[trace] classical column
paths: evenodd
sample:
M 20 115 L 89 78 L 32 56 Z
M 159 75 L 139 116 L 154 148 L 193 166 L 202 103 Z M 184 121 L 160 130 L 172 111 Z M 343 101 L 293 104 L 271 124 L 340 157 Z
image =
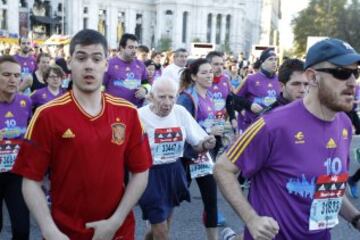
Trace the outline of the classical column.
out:
M 114 6 L 110 5 L 107 9 L 108 16 L 107 19 L 107 31 L 108 35 L 107 38 L 109 45 L 110 48 L 116 48 L 117 46 L 117 33 L 118 15 L 118 9 Z
M 219 15 L 221 16 L 221 29 L 220 42 L 223 44 L 225 42 L 226 28 L 226 16 L 228 15 L 223 14 Z
M 90 1 L 89 8 L 88 6 L 89 16 L 89 28 L 91 29 L 98 30 L 99 12 L 99 8 L 98 3 L 94 1 Z
M 8 29 L 9 33 L 14 33 L 19 34 L 19 1 L 7 1 L 8 8 L 7 9 L 7 19 Z
M 216 22 L 217 14 L 212 13 L 214 14 L 212 14 L 211 34 L 211 43 L 214 43 L 215 45 L 216 41 Z

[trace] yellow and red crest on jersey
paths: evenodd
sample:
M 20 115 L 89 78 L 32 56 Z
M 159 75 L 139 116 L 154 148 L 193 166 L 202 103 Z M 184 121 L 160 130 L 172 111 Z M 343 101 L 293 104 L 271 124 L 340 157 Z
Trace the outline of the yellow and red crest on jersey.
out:
M 116 143 L 114 144 L 120 145 L 124 142 L 125 138 L 125 135 L 126 125 L 122 123 L 115 123 L 111 125 L 112 131 L 112 141 L 110 142 Z

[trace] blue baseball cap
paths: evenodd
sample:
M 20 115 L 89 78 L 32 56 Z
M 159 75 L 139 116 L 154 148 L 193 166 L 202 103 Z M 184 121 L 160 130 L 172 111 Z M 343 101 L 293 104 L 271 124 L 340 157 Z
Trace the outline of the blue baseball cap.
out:
M 333 38 L 329 38 L 323 40 L 316 43 L 308 50 L 305 62 L 304 69 L 306 69 L 318 63 L 326 61 L 338 66 L 343 66 L 350 65 L 354 63 L 360 63 L 360 56 L 349 43 L 343 41 L 338 39 Z

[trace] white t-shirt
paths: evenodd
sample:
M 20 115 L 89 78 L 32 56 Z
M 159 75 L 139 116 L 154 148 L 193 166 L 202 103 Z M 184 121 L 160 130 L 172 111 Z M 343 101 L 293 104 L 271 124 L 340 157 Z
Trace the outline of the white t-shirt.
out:
M 161 76 L 161 78 L 173 80 L 175 81 L 178 86 L 180 83 L 180 78 L 182 71 L 184 68 L 178 66 L 173 63 L 164 68 L 163 72 Z
M 165 164 L 175 162 L 178 158 L 183 156 L 184 146 L 185 141 L 192 145 L 198 145 L 207 135 L 186 109 L 182 106 L 175 104 L 169 115 L 165 117 L 161 117 L 157 115 L 150 110 L 150 104 L 141 108 L 138 110 L 141 121 L 148 136 L 152 154 L 153 161 L 153 165 Z

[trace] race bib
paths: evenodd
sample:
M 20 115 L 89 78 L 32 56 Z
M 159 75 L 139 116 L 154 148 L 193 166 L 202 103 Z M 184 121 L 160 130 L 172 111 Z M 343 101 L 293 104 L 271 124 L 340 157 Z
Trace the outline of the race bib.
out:
M 199 121 L 199 125 L 204 128 L 207 133 L 211 133 L 211 128 L 215 125 L 215 121 L 214 117 L 209 117 L 204 120 L 202 121 Z
M 18 153 L 20 149 L 20 147 L 22 140 L 2 140 L 4 141 L 0 141 L 0 172 L 7 172 L 11 170 L 12 168 Z
M 225 107 L 225 100 L 222 98 L 214 98 L 213 101 L 215 110 L 218 111 L 220 111 L 224 109 Z
M 334 175 L 327 175 L 321 176 L 317 178 L 316 187 L 316 191 L 311 205 L 309 223 L 309 230 L 320 230 L 332 228 L 339 223 L 338 216 L 342 203 L 342 199 L 345 192 L 347 179 L 349 174 L 345 173 L 338 176 Z
M 183 130 L 179 126 L 174 128 L 165 128 L 153 129 L 153 131 L 148 133 L 149 135 L 150 142 L 153 160 L 153 165 L 165 164 L 169 163 L 174 162 L 180 157 L 182 157 L 184 148 L 184 141 Z
M 207 151 L 206 153 L 199 154 L 197 159 L 192 163 L 189 165 L 190 169 L 190 175 L 192 179 L 205 176 L 211 174 L 213 174 L 213 168 L 214 164 L 210 155 Z

